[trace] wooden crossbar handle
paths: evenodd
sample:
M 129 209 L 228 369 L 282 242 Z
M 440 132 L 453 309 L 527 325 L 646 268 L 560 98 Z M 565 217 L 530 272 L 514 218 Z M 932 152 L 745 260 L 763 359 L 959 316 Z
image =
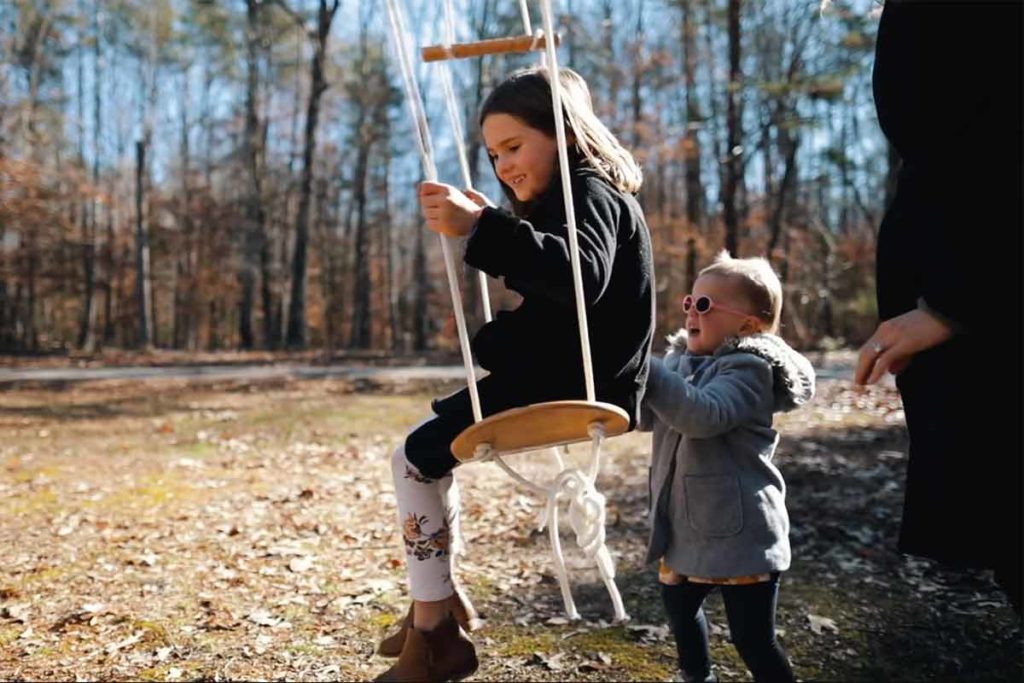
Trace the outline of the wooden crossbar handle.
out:
M 424 62 L 440 61 L 451 58 L 460 59 L 485 55 L 518 52 L 528 52 L 532 49 L 541 50 L 546 48 L 546 36 L 541 36 L 536 41 L 533 35 L 526 35 L 486 40 L 470 43 L 453 44 L 449 46 L 450 53 L 441 45 L 428 46 L 421 49 L 421 55 Z M 555 38 L 556 48 L 560 43 L 560 35 L 556 33 Z

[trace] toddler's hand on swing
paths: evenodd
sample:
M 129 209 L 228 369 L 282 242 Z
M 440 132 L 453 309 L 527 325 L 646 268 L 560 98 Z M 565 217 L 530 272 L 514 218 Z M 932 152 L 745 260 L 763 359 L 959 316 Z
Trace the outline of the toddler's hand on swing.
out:
M 446 183 L 422 182 L 419 189 L 420 205 L 429 228 L 436 232 L 453 237 L 463 237 L 469 234 L 483 210 L 477 202 L 456 188 Z

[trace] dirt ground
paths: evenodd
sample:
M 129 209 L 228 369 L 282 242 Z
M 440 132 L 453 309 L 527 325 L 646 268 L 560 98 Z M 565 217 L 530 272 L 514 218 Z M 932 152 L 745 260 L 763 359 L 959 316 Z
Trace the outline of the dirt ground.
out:
M 81 383 L 58 389 L 23 387 L 0 392 L 0 676 L 6 680 L 369 680 L 389 663 L 372 655 L 376 641 L 408 606 L 388 457 L 405 430 L 425 415 L 430 397 L 451 387 L 353 385 L 338 381 L 192 384 L 162 381 Z M 1022 680 L 1021 627 L 987 573 L 950 570 L 894 552 L 905 465 L 906 436 L 898 397 L 887 387 L 854 392 L 844 380 L 824 379 L 813 405 L 780 419 L 779 465 L 787 480 L 794 562 L 783 580 L 778 607 L 780 639 L 803 680 Z M 534 530 L 541 504 L 492 464 L 469 465 L 459 471 L 467 552 L 459 574 L 488 624 L 474 635 L 483 662 L 474 680 L 672 680 L 676 664 L 653 573 L 642 562 L 646 531 L 647 435 L 632 434 L 610 441 L 598 487 L 608 498 L 608 538 L 630 622 L 614 625 L 607 593 L 566 530 L 563 538 L 581 622 L 566 621 L 546 535 Z M 720 680 L 744 680 L 748 673 L 731 645 L 720 597 L 714 594 L 708 604 L 715 661 Z M 530 477 L 551 476 L 549 459 L 540 454 L 519 457 L 512 463 Z

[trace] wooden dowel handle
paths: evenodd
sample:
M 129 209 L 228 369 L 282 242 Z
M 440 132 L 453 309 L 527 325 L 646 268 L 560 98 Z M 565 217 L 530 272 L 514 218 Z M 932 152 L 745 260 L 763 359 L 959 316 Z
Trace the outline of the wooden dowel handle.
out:
M 424 62 L 440 61 L 451 58 L 459 59 L 486 55 L 519 52 L 527 52 L 532 49 L 541 50 L 546 49 L 546 36 L 541 36 L 535 41 L 535 37 L 531 35 L 523 35 L 511 37 L 492 39 L 469 43 L 454 44 L 450 46 L 450 55 L 443 45 L 428 46 L 421 49 L 421 55 Z M 556 34 L 555 39 L 556 48 L 560 43 L 560 35 Z

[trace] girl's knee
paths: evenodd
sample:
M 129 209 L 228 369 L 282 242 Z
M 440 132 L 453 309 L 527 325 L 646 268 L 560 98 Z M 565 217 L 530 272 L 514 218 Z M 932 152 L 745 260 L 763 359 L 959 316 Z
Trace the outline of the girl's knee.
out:
M 434 457 L 432 453 L 419 449 L 410 449 L 407 441 L 395 449 L 391 459 L 392 474 L 395 482 L 402 478 L 411 479 L 422 484 L 430 484 L 443 479 L 450 474 L 451 468 L 445 467 L 445 463 L 438 464 L 438 458 Z
M 391 467 L 393 478 L 396 480 L 403 476 L 404 476 L 408 462 L 406 456 L 404 443 L 396 448 L 391 457 Z
M 430 480 L 438 480 L 443 478 L 451 472 L 457 462 L 449 451 L 447 442 L 439 443 L 425 435 L 417 432 L 409 435 L 406 440 L 404 447 L 406 462 L 415 469 L 417 475 Z

